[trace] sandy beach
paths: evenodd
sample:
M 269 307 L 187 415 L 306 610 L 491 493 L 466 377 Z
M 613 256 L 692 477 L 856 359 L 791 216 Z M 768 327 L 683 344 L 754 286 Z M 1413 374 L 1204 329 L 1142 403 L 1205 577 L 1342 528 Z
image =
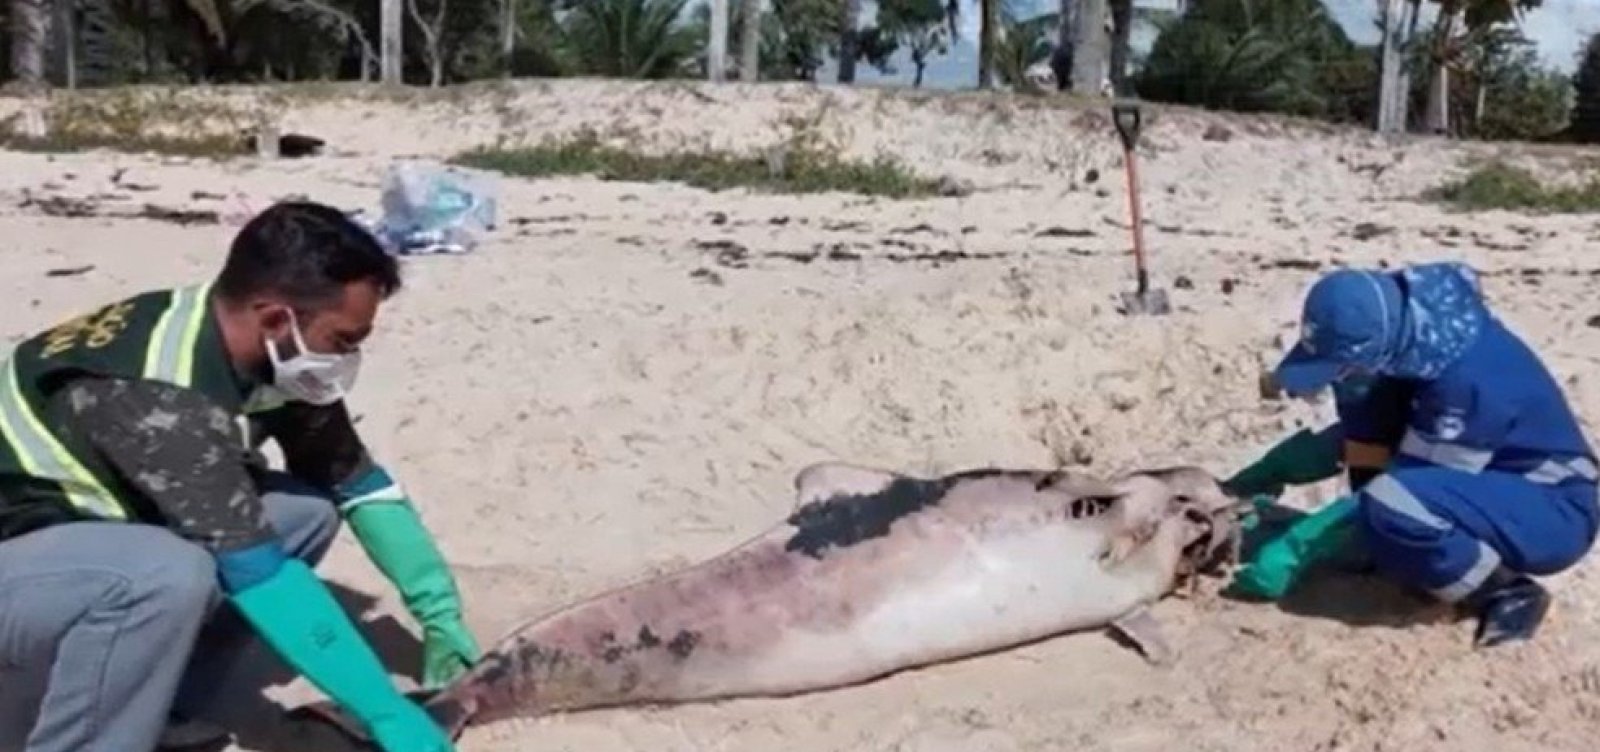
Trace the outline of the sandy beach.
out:
M 1114 303 L 1133 283 L 1121 153 L 1102 106 L 995 95 L 922 95 L 830 87 L 648 84 L 572 80 L 411 101 L 325 97 L 282 100 L 281 127 L 327 139 L 329 153 L 309 159 L 228 161 L 96 153 L 49 155 L 0 152 L 0 334 L 8 343 L 111 298 L 207 278 L 218 269 L 239 214 L 291 194 L 375 212 L 384 171 L 395 158 L 442 159 L 475 145 L 528 143 L 585 129 L 648 148 L 757 149 L 784 140 L 802 121 L 853 158 L 889 154 L 921 174 L 964 186 L 963 195 L 899 201 L 842 194 L 774 195 L 580 179 L 496 179 L 502 225 L 469 255 L 406 258 L 406 289 L 384 309 L 352 402 L 368 444 L 410 488 L 464 587 L 469 622 L 487 646 L 514 624 L 584 596 L 715 555 L 778 521 L 793 508 L 792 476 L 806 464 L 831 458 L 925 474 L 980 466 L 1075 467 L 1106 474 L 1155 465 L 1198 464 L 1226 476 L 1296 427 L 1329 422 L 1331 405 L 1261 401 L 1255 379 L 1294 337 L 1302 293 L 1320 269 L 1460 258 L 1480 269 L 1496 312 L 1547 359 L 1591 433 L 1600 414 L 1600 224 L 1590 215 L 1458 214 L 1417 196 L 1497 152 L 1555 176 L 1600 152 L 1403 139 L 1303 123 L 1162 108 L 1151 113 L 1140 165 L 1154 284 L 1166 288 L 1176 309 L 1166 317 L 1124 317 Z M 1217 582 L 1157 606 L 1180 658 L 1161 670 L 1101 633 L 1084 633 L 811 696 L 579 713 L 468 730 L 462 752 L 1078 750 L 1580 752 L 1600 741 L 1600 559 L 1548 580 L 1557 602 L 1538 641 L 1482 653 L 1471 649 L 1472 621 L 1456 621 L 1376 580 L 1319 580 L 1280 605 L 1239 603 L 1216 596 Z M 393 592 L 346 532 L 323 569 L 401 666 L 415 662 L 410 623 Z M 299 680 L 270 687 L 261 703 L 235 705 L 241 749 L 286 752 L 273 705 L 315 697 Z M 1331 484 L 1292 491 L 1286 501 L 1310 507 L 1340 492 Z M 259 95 L 243 89 L 216 98 L 243 101 Z M 0 119 L 22 104 L 0 99 Z

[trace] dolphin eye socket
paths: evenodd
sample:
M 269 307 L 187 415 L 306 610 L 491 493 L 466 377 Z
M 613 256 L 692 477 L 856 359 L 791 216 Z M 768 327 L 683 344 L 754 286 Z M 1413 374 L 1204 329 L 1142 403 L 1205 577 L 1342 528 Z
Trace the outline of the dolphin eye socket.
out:
M 1107 513 L 1118 497 L 1086 497 L 1074 500 L 1068 505 L 1067 512 L 1068 517 L 1072 519 L 1079 519 L 1097 516 Z

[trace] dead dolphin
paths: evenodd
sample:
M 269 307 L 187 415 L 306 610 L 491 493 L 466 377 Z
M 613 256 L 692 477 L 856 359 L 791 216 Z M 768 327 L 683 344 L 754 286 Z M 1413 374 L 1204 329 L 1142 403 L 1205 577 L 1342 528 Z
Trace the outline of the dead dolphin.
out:
M 682 570 L 592 597 L 514 629 L 465 675 L 424 702 L 432 716 L 455 737 L 465 726 L 556 712 L 634 704 L 676 703 L 742 696 L 777 696 L 855 684 L 908 668 L 994 651 L 1070 631 L 1112 626 L 1134 641 L 1152 661 L 1165 662 L 1172 653 L 1146 608 L 1217 553 L 1233 536 L 1233 502 L 1207 473 L 1192 467 L 1133 473 L 1110 482 L 1067 471 L 979 470 L 926 479 L 840 463 L 822 463 L 805 468 L 795 479 L 798 503 L 785 522 L 717 557 Z M 362 741 L 363 729 L 328 702 L 301 707 L 293 714 L 332 723 Z

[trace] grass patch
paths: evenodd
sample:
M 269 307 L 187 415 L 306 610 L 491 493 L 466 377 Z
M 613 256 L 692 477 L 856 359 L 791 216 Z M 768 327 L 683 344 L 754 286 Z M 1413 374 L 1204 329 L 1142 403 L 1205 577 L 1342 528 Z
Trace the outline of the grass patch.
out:
M 42 113 L 46 124 L 44 137 L 30 134 L 23 126 L 21 113 L 0 119 L 0 149 L 45 153 L 67 153 L 98 149 L 124 152 L 221 159 L 254 153 L 254 144 L 246 135 L 246 129 L 258 116 L 237 107 L 172 90 L 146 90 L 124 89 L 105 92 L 54 93 Z
M 73 153 L 101 149 L 132 154 L 148 154 L 219 159 L 253 152 L 243 140 L 219 136 L 183 137 L 154 136 L 128 137 L 109 135 L 53 132 L 44 138 L 31 137 L 0 125 L 0 150 L 53 154 Z
M 1464 210 L 1475 211 L 1500 209 L 1518 211 L 1552 213 L 1577 213 L 1600 212 L 1600 179 L 1592 177 L 1580 186 L 1546 186 L 1527 170 L 1495 161 L 1478 167 L 1462 179 L 1427 191 L 1426 197 Z
M 829 150 L 791 141 L 766 156 L 746 156 L 708 150 L 647 154 L 606 145 L 595 133 L 586 132 L 570 139 L 521 148 L 482 147 L 456 156 L 451 162 L 465 167 L 490 170 L 521 177 L 541 177 L 567 175 L 591 175 L 603 180 L 638 182 L 677 182 L 712 191 L 745 188 L 780 193 L 815 193 L 836 191 L 895 198 L 908 198 L 947 194 L 945 182 L 919 177 L 891 159 L 882 157 L 871 162 L 848 161 Z

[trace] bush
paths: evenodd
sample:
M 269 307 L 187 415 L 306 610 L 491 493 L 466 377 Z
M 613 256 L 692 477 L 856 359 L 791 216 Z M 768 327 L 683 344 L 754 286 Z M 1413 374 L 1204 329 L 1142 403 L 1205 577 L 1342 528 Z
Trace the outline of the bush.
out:
M 1575 99 L 1569 133 L 1575 140 L 1591 143 L 1600 143 L 1600 34 L 1596 34 L 1589 39 L 1574 77 L 1573 84 Z
M 592 175 L 603 180 L 643 182 L 679 182 L 713 191 L 743 187 L 782 193 L 809 193 L 838 191 L 897 198 L 936 195 L 942 183 L 918 177 L 886 157 L 867 163 L 845 161 L 831 152 L 803 144 L 785 144 L 768 157 L 738 155 L 713 151 L 681 151 L 655 155 L 608 146 L 594 133 L 584 133 L 570 140 L 550 142 L 527 148 L 480 148 L 457 156 L 452 162 L 467 167 L 496 171 L 522 177 L 562 175 Z
M 1449 183 L 1427 192 L 1426 198 L 1446 203 L 1463 210 L 1509 210 L 1539 213 L 1577 213 L 1600 212 L 1600 180 L 1591 177 L 1584 185 L 1547 187 L 1528 171 L 1496 161 L 1477 168 L 1461 180 Z
M 1240 111 L 1261 111 L 1341 119 L 1365 114 L 1376 83 L 1375 66 L 1361 58 L 1370 57 L 1356 48 L 1318 0 L 1277 0 L 1272 3 L 1254 3 L 1243 0 L 1197 0 L 1183 16 L 1164 25 L 1136 81 L 1139 96 L 1152 100 Z

